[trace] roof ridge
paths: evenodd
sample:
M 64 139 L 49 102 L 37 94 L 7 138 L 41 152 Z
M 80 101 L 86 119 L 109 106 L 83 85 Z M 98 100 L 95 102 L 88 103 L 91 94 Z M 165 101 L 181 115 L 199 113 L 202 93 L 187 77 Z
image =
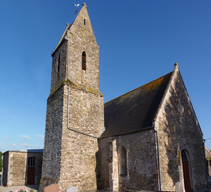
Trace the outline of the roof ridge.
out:
M 119 96 L 111 100 L 106 102 L 106 103 L 103 104 L 106 105 L 112 101 L 119 98 L 120 97 L 124 96 L 137 90 L 143 87 L 144 86 L 146 86 L 148 84 L 153 83 L 153 82 L 158 80 L 172 73 L 173 71 L 170 72 L 162 76 L 147 83 L 143 85 L 141 85 L 141 86 L 134 89 Z

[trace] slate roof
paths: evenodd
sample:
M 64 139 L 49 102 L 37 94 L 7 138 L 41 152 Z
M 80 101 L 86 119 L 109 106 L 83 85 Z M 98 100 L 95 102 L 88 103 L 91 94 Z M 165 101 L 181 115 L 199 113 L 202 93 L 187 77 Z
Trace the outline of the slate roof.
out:
M 152 123 L 158 109 L 160 103 L 173 72 L 171 72 L 155 80 L 144 85 L 129 92 L 110 101 L 104 104 L 104 108 L 105 126 L 106 130 L 104 132 L 101 137 L 102 138 L 125 134 L 142 130 L 147 128 L 152 129 Z

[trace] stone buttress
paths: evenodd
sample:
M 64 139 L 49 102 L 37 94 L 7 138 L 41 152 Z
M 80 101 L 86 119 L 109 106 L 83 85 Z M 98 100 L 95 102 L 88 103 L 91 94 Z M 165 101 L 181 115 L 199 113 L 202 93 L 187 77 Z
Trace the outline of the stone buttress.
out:
M 91 24 L 85 3 L 75 20 L 71 25 L 67 24 L 67 27 L 62 37 L 52 55 L 52 64 L 51 91 L 47 103 L 46 127 L 45 136 L 45 141 L 43 157 L 42 176 L 40 183 L 40 190 L 49 185 L 55 183 L 59 184 L 60 191 L 65 191 L 65 189 L 71 186 L 77 186 L 79 191 L 90 190 L 97 190 L 97 177 L 98 139 L 104 130 L 104 100 L 99 88 L 99 50 Z

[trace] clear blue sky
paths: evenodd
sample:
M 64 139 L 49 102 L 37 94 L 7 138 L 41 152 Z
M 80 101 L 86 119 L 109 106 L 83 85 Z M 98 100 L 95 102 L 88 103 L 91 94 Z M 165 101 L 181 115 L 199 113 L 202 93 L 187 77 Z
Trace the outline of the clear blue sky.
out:
M 206 139 L 211 137 L 211 104 L 210 100 L 211 96 L 211 14 L 211 0 L 136 0 L 131 1 L 121 0 L 96 0 L 87 0 L 88 10 L 100 50 L 100 88 L 104 96 L 105 102 L 157 78 L 173 70 L 175 61 L 179 63 L 179 67 L 202 130 Z M 1 69 L 0 84 L 0 150 L 4 151 L 9 150 L 33 148 L 43 148 L 44 138 L 47 98 L 50 92 L 51 65 L 52 60 L 51 55 L 66 27 L 66 23 L 72 23 L 75 18 L 75 3 L 81 3 L 80 10 L 83 2 L 68 0 L 0 0 L 0 65 Z M 206 141 L 206 145 L 211 149 L 211 139 Z

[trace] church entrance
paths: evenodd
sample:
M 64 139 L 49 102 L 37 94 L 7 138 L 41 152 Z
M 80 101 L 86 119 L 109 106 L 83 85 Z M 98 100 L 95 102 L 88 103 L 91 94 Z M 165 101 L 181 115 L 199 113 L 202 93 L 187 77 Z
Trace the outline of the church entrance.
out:
M 27 184 L 35 184 L 35 167 L 28 167 L 27 180 Z
M 190 175 L 189 167 L 189 163 L 187 155 L 187 152 L 184 150 L 181 151 L 182 157 L 183 173 L 184 179 L 185 191 L 187 192 L 191 192 L 191 188 Z

